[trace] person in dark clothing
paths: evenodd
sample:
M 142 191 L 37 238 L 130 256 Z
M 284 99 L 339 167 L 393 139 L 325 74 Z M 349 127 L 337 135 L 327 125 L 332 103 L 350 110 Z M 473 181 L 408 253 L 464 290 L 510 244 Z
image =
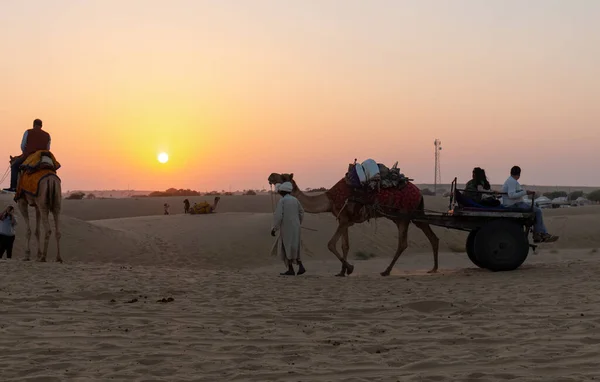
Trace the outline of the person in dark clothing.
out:
M 10 187 L 2 190 L 8 192 L 16 192 L 17 183 L 20 167 L 29 156 L 39 150 L 50 150 L 51 139 L 50 134 L 42 129 L 42 121 L 36 118 L 33 122 L 33 128 L 26 131 L 23 136 L 21 144 L 22 155 L 15 158 L 11 164 L 11 174 Z
M 5 251 L 9 260 L 12 256 L 12 252 L 13 246 L 15 239 L 15 226 L 17 225 L 17 221 L 14 215 L 14 207 L 9 205 L 0 215 L 0 259 L 4 256 Z
M 485 170 L 479 167 L 473 169 L 472 175 L 472 179 L 467 182 L 465 189 L 465 196 L 477 203 L 486 206 L 500 206 L 500 201 L 491 195 L 481 192 L 487 191 L 491 191 L 491 187 L 489 182 L 486 177 Z

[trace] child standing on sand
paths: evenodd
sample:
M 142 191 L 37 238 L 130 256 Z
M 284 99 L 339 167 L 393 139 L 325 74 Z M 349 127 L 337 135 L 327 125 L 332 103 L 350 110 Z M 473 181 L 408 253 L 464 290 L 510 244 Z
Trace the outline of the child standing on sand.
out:
M 13 246 L 15 239 L 15 226 L 17 225 L 17 221 L 14 215 L 14 206 L 8 206 L 0 215 L 0 260 L 6 251 L 7 255 L 7 259 L 11 259 Z

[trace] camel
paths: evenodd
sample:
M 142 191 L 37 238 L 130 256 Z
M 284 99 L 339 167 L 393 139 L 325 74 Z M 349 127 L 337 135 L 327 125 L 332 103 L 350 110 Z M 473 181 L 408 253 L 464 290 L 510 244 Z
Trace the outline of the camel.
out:
M 366 213 L 363 205 L 353 202 L 334 200 L 331 192 L 337 187 L 346 187 L 344 179 L 340 180 L 330 191 L 312 196 L 304 194 L 297 185 L 293 178 L 294 173 L 286 174 L 272 173 L 268 178 L 269 184 L 271 185 L 288 181 L 292 183 L 293 187 L 292 195 L 298 199 L 307 213 L 332 213 L 338 219 L 338 226 L 334 234 L 328 243 L 328 248 L 342 263 L 341 271 L 336 276 L 343 277 L 353 272 L 354 266 L 347 261 L 348 252 L 350 247 L 348 230 L 352 225 L 362 223 L 372 218 L 384 217 L 393 221 L 398 229 L 398 245 L 395 255 L 388 267 L 382 272 L 380 276 L 389 276 L 399 257 L 408 246 L 408 228 L 411 222 L 424 232 L 432 247 L 434 264 L 432 269 L 427 273 L 436 273 L 438 269 L 438 259 L 439 239 L 428 224 L 412 220 L 408 217 L 392 217 L 377 211 Z M 409 183 L 410 187 L 415 187 L 420 199 L 418 207 L 411 209 L 404 209 L 401 203 L 398 207 L 401 213 L 424 212 L 424 204 L 422 195 L 416 186 Z M 342 238 L 342 255 L 337 251 L 337 242 Z
M 26 236 L 27 242 L 25 261 L 29 261 L 31 250 L 30 246 L 31 230 L 28 207 L 33 206 L 36 213 L 36 226 L 35 235 L 38 246 L 37 261 L 45 262 L 48 249 L 49 241 L 52 231 L 49 219 L 49 213 L 51 212 L 54 218 L 55 226 L 55 234 L 57 249 L 56 262 L 62 263 L 60 251 L 60 242 L 61 234 L 59 226 L 62 197 L 61 186 L 61 182 L 57 175 L 52 174 L 42 178 L 39 184 L 37 196 L 33 196 L 26 193 L 22 194 L 17 201 L 19 209 L 27 225 L 27 232 Z M 44 227 L 45 233 L 43 251 L 40 244 L 40 218 Z M 15 158 L 11 156 L 10 159 L 11 165 Z

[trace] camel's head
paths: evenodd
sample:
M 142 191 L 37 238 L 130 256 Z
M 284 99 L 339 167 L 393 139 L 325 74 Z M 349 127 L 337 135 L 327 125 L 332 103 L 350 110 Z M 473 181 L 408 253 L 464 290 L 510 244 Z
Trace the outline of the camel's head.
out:
M 268 178 L 269 184 L 272 185 L 277 184 L 281 184 L 285 182 L 289 182 L 292 184 L 294 193 L 295 192 L 299 190 L 299 189 L 296 183 L 293 178 L 293 173 L 286 174 L 286 173 L 281 174 L 277 173 L 272 173 Z
M 278 183 L 280 184 L 286 182 L 292 182 L 295 188 L 295 183 L 293 180 L 293 173 L 289 174 L 285 174 L 273 173 L 269 175 L 268 179 L 269 185 L 273 185 Z

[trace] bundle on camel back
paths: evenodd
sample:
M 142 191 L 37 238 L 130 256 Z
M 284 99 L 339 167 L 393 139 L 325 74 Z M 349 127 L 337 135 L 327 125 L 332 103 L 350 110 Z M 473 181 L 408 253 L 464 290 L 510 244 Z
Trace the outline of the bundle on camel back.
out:
M 348 230 L 352 225 L 362 223 L 372 218 L 384 217 L 393 221 L 398 229 L 398 246 L 394 257 L 389 265 L 380 275 L 388 276 L 402 253 L 408 246 L 407 232 L 411 222 L 424 232 L 432 246 L 434 266 L 428 273 L 436 273 L 438 268 L 438 257 L 439 239 L 428 224 L 411 220 L 411 215 L 424 213 L 424 201 L 420 190 L 406 178 L 397 171 L 398 176 L 392 178 L 388 175 L 383 178 L 380 170 L 378 177 L 371 172 L 357 183 L 354 179 L 352 170 L 357 168 L 356 163 L 350 165 L 348 173 L 330 189 L 322 194 L 311 196 L 304 194 L 299 188 L 293 178 L 294 173 L 286 174 L 273 173 L 267 178 L 271 185 L 288 181 L 292 183 L 293 187 L 292 195 L 298 199 L 307 213 L 331 213 L 337 218 L 338 226 L 334 234 L 328 243 L 328 248 L 342 263 L 341 272 L 335 276 L 343 277 L 353 272 L 354 266 L 347 261 L 350 246 Z M 337 242 L 342 238 L 342 255 L 337 251 Z M 362 169 L 369 166 L 373 168 L 372 164 L 363 162 Z M 393 210 L 393 215 L 384 212 Z M 392 171 L 396 174 L 395 164 Z M 386 184 L 381 180 L 386 179 Z
M 27 243 L 25 261 L 30 260 L 31 247 L 30 249 L 31 230 L 28 210 L 30 206 L 34 207 L 36 214 L 36 226 L 35 235 L 38 247 L 37 261 L 45 262 L 52 230 L 49 220 L 49 212 L 53 214 L 55 225 L 55 234 L 57 249 L 56 262 L 62 262 L 60 251 L 60 239 L 61 235 L 59 227 L 62 197 L 61 182 L 56 172 L 61 166 L 50 151 L 44 150 L 39 150 L 28 156 L 20 167 L 16 193 L 14 198 L 27 225 Z M 45 231 L 43 250 L 40 241 L 40 219 Z M 10 156 L 11 164 L 17 157 Z

